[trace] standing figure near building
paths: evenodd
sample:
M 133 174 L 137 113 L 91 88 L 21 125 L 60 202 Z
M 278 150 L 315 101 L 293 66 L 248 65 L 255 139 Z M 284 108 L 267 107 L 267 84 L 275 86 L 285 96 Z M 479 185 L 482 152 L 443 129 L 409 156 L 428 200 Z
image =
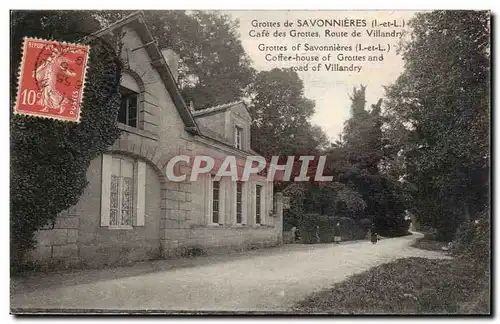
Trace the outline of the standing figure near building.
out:
M 376 244 L 378 239 L 377 236 L 377 234 L 375 224 L 372 224 L 371 233 L 371 242 L 374 244 Z
M 334 242 L 338 244 L 339 244 L 341 240 L 340 231 L 340 223 L 337 223 L 335 227 L 334 238 Z

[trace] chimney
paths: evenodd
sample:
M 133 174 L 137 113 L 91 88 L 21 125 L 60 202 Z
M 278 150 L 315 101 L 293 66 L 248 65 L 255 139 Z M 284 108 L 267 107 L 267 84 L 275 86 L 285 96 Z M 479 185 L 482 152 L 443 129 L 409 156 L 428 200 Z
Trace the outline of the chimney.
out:
M 178 62 L 180 58 L 178 54 L 171 49 L 162 49 L 161 52 L 166 62 L 169 67 L 172 74 L 174 78 L 176 83 L 178 82 L 178 74 L 179 76 L 178 67 Z

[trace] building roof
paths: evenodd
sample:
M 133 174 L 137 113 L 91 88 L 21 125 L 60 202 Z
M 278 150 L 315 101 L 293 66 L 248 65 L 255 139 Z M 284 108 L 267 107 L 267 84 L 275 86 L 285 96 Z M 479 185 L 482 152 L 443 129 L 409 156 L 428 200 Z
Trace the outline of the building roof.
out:
M 180 92 L 176 82 L 168 65 L 165 60 L 145 22 L 145 18 L 142 11 L 137 11 L 96 32 L 91 36 L 96 37 L 101 37 L 125 25 L 131 25 L 140 37 L 144 45 L 144 47 L 151 59 L 151 64 L 157 71 L 172 99 L 185 125 L 185 130 L 193 134 L 200 134 L 199 128 L 194 118 L 186 104 Z
M 247 106 L 244 102 L 243 100 L 238 100 L 236 101 L 230 102 L 228 103 L 215 106 L 196 110 L 192 109 L 194 108 L 190 106 L 191 112 L 195 117 L 202 116 L 214 113 L 225 111 L 237 105 L 242 105 L 251 117 L 250 111 L 249 111 Z
M 228 146 L 235 150 L 234 146 L 227 142 L 214 131 L 208 128 L 202 126 L 202 130 L 196 122 L 194 117 L 196 117 L 229 109 L 235 105 L 242 104 L 248 112 L 246 104 L 240 100 L 208 108 L 195 111 L 189 108 L 186 104 L 181 94 L 176 81 L 166 61 L 157 45 L 155 40 L 146 24 L 143 11 L 137 11 L 115 22 L 91 35 L 91 37 L 101 37 L 112 32 L 117 29 L 126 25 L 130 25 L 137 33 L 141 39 L 144 48 L 147 52 L 151 59 L 151 64 L 159 74 L 177 109 L 184 123 L 186 131 L 194 135 L 199 135 Z M 250 153 L 257 154 L 256 152 L 250 149 Z
M 191 111 L 194 117 L 212 113 L 221 111 L 225 111 L 238 104 L 243 103 L 240 99 L 239 101 L 236 101 L 211 107 L 195 110 L 191 107 Z

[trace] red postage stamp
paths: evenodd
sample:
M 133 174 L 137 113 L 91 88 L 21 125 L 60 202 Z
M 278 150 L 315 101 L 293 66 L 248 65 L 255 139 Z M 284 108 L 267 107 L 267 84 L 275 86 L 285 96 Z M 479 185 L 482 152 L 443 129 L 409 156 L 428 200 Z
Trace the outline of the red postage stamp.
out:
M 25 37 L 23 45 L 23 53 L 19 75 L 17 96 L 14 111 L 17 114 L 41 117 L 74 122 L 80 122 L 81 106 L 84 90 L 89 51 L 89 45 L 73 44 Z

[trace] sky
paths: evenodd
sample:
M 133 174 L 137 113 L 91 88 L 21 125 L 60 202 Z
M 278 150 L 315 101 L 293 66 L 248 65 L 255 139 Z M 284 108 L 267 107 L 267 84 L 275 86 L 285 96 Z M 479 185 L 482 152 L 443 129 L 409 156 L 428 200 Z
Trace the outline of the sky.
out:
M 313 124 L 319 125 L 331 139 L 335 140 L 342 131 L 344 121 L 349 118 L 350 101 L 349 96 L 352 92 L 353 87 L 358 87 L 362 84 L 367 86 L 366 91 L 367 107 L 377 102 L 379 98 L 383 98 L 383 86 L 393 83 L 403 70 L 403 61 L 395 50 L 398 42 L 397 38 L 377 38 L 367 36 L 365 29 L 371 29 L 372 20 L 383 21 L 396 21 L 400 24 L 405 23 L 405 28 L 398 28 L 388 27 L 381 30 L 390 31 L 394 29 L 399 31 L 408 29 L 407 22 L 416 13 L 412 11 L 258 11 L 230 11 L 224 12 L 239 20 L 240 38 L 245 49 L 257 70 L 269 70 L 276 67 L 289 67 L 297 63 L 266 61 L 265 54 L 270 52 L 258 51 L 259 44 L 271 45 L 287 45 L 287 54 L 295 55 L 297 53 L 306 55 L 331 53 L 334 57 L 329 63 L 337 63 L 362 65 L 361 72 L 333 72 L 324 70 L 313 72 L 297 72 L 304 83 L 306 97 L 315 101 L 316 105 L 316 111 L 311 120 Z M 351 45 L 360 44 L 364 46 L 381 44 L 385 46 L 390 45 L 390 51 L 384 54 L 384 60 L 380 62 L 337 62 L 336 55 L 340 52 L 306 52 L 302 51 L 294 52 L 290 49 L 297 43 L 319 45 Z M 368 26 L 364 28 L 352 27 L 304 27 L 296 28 L 284 27 L 284 21 L 289 20 L 297 24 L 297 19 L 303 20 L 326 19 L 347 19 L 366 19 Z M 269 31 L 279 30 L 285 32 L 295 29 L 301 31 L 318 31 L 322 37 L 318 38 L 304 37 L 292 37 L 288 34 L 285 38 L 265 37 L 250 37 L 250 31 L 259 32 L 265 29 Z M 324 29 L 335 31 L 346 31 L 350 34 L 355 30 L 362 32 L 362 37 L 324 37 Z M 280 28 L 267 28 L 251 26 L 254 19 L 261 23 L 280 22 Z M 357 53 L 353 51 L 344 53 L 350 55 L 370 55 L 370 53 Z

